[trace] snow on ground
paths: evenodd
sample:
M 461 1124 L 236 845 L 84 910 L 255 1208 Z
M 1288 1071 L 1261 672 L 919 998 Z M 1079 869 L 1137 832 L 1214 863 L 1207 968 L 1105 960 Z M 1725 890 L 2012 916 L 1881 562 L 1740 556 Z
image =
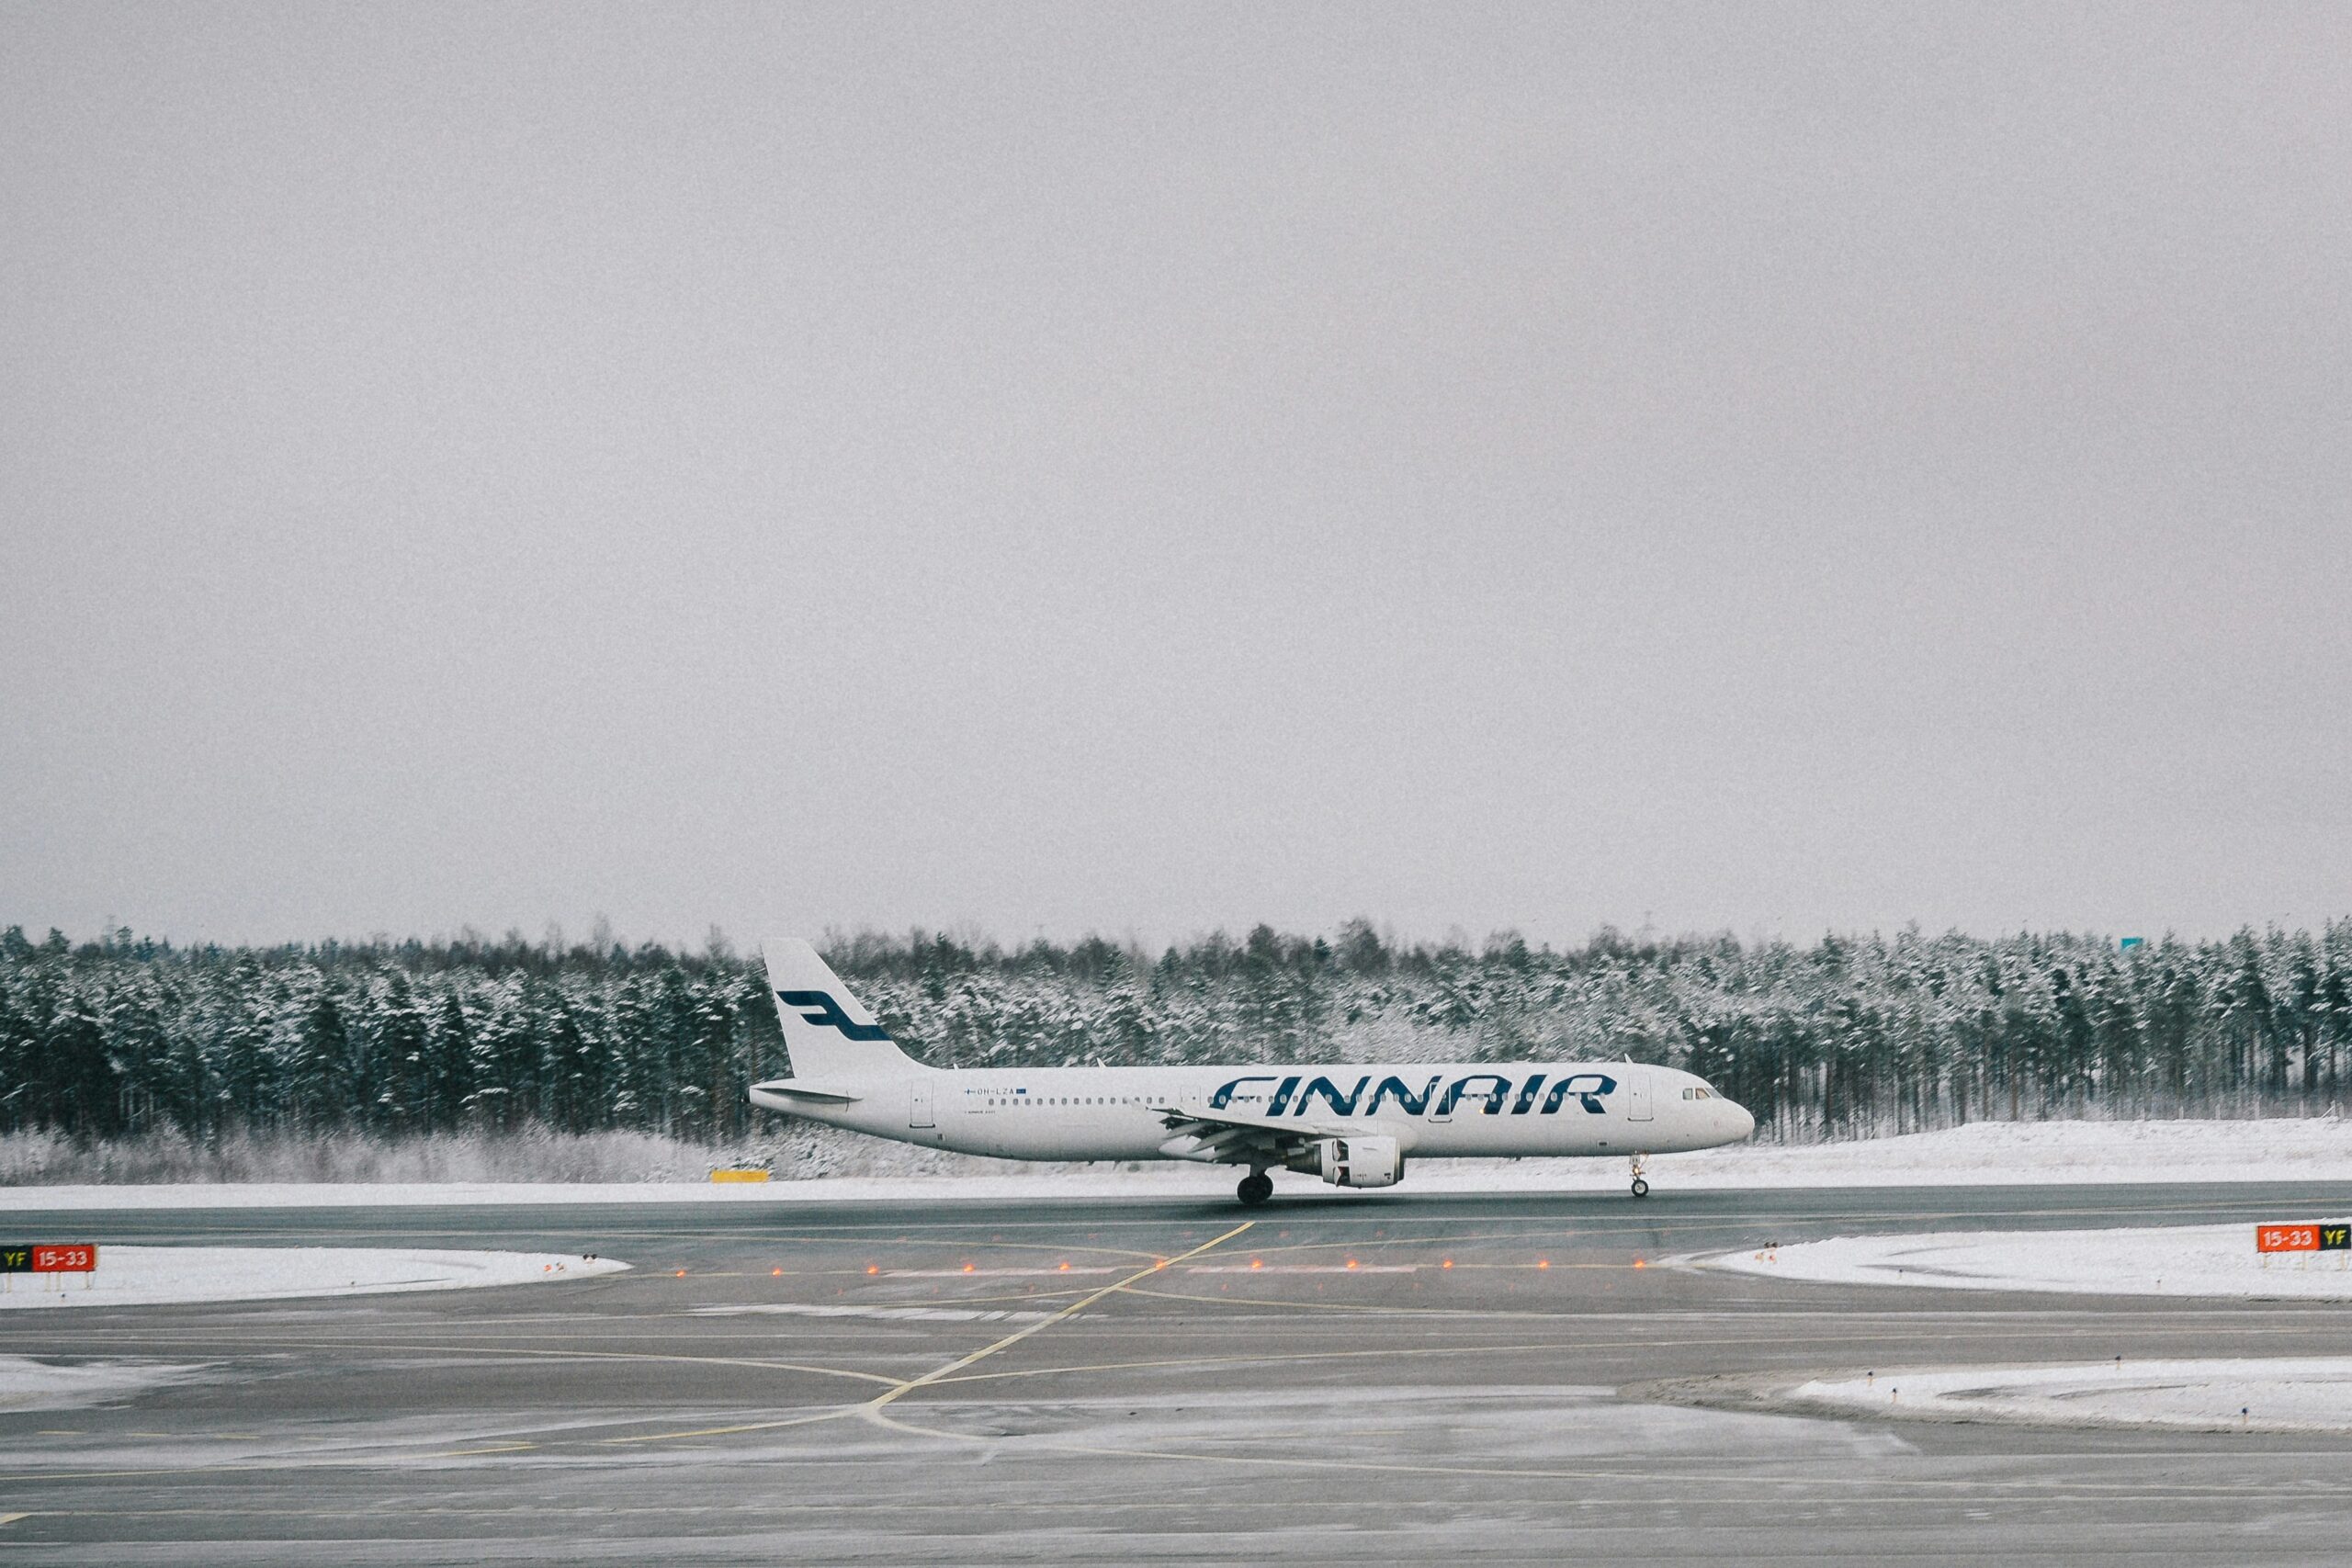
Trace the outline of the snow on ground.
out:
M 2122 1360 L 2073 1365 L 1890 1371 L 1805 1382 L 1786 1392 L 1792 1401 L 1875 1416 L 1950 1420 L 2004 1420 L 2072 1426 L 2153 1426 L 2277 1431 L 2352 1431 L 2352 1358 Z
M 1750 1145 L 1655 1160 L 1657 1172 L 1690 1171 L 1689 1184 L 1780 1187 L 2220 1181 L 2352 1180 L 2352 1121 L 2332 1118 L 2222 1121 L 1981 1122 L 1957 1129 L 1864 1141 L 1797 1146 Z
M 75 1364 L 51 1362 L 20 1356 L 0 1356 L 0 1412 L 74 1408 L 122 1401 L 149 1389 L 191 1381 L 202 1374 L 202 1367 L 130 1360 Z
M 2352 1252 L 2257 1255 L 2252 1223 L 2218 1225 L 2023 1232 L 1967 1232 L 1849 1237 L 1788 1245 L 1768 1251 L 1719 1255 L 1703 1259 L 1706 1266 L 1782 1279 L 1844 1284 L 1891 1284 L 1962 1289 L 2173 1296 L 2352 1300 Z M 2328 1216 L 2286 1213 L 2280 1219 L 2312 1219 Z
M 1662 1191 L 1697 1189 L 2279 1180 L 2352 1181 L 2352 1121 L 2276 1119 L 2211 1122 L 1981 1123 L 1960 1129 L 1857 1142 L 1796 1146 L 1748 1145 L 1652 1159 L 1649 1179 Z M 1237 1178 L 1233 1168 L 1163 1161 L 1139 1166 L 1040 1166 L 973 1158 L 960 1170 L 927 1175 L 832 1177 L 717 1187 L 699 1181 L 627 1183 L 187 1184 L 148 1186 L 22 1186 L 0 1188 L 0 1210 L 290 1206 L 720 1201 L 763 1203 L 869 1200 L 1080 1198 L 1121 1195 L 1227 1196 Z M 1624 1160 L 1606 1159 L 1426 1160 L 1410 1165 L 1406 1191 L 1623 1191 L 1627 1182 Z M 1306 1176 L 1277 1174 L 1277 1190 L 1288 1196 L 1331 1191 Z M 907 1159 L 937 1162 L 935 1151 L 906 1148 Z
M 389 1248 L 101 1246 L 96 1271 L 87 1275 L 1 1275 L 0 1311 L 340 1296 L 506 1285 L 584 1278 L 623 1270 L 629 1265 L 609 1259 L 495 1251 L 444 1251 Z

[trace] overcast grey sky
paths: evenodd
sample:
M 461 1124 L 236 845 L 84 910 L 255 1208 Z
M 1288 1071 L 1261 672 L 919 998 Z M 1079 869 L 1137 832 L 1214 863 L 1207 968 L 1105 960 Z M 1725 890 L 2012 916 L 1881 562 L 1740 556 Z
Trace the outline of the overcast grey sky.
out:
M 2352 11 L 2339 6 L 290 6 L 6 3 L 0 21 L 0 921 L 233 940 L 612 924 L 630 939 L 909 923 L 1164 938 L 1258 921 L 1579 940 L 1599 923 L 1791 935 L 1920 923 L 2202 934 L 2352 913 Z

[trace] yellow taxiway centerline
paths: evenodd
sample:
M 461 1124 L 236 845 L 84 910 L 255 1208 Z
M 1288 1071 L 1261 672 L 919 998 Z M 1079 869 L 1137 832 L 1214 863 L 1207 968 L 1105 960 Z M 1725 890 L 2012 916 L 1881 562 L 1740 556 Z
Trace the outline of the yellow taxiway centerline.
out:
M 1153 1264 L 1084 1296 L 1035 1323 L 921 1377 L 907 1382 L 868 1401 L 864 1408 L 876 1413 L 908 1393 L 948 1377 L 1028 1337 L 1069 1318 L 1108 1296 L 1184 1260 L 1205 1253 L 1253 1227 L 1255 1221 L 1248 1221 L 1202 1245 L 1174 1257 L 1158 1259 Z

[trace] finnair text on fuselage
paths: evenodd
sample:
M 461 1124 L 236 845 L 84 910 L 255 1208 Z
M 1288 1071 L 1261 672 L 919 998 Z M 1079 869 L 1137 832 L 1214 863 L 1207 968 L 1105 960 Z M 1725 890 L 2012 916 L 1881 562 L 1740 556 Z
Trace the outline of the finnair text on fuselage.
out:
M 1511 1092 L 1513 1079 L 1498 1073 L 1473 1072 L 1453 1079 L 1440 1096 L 1439 1086 L 1447 1081 L 1442 1072 L 1430 1074 L 1418 1095 L 1400 1076 L 1384 1076 L 1368 1104 L 1358 1110 L 1373 1076 L 1361 1073 L 1345 1096 L 1329 1076 L 1318 1075 L 1302 1084 L 1301 1076 L 1250 1075 L 1227 1081 L 1211 1095 L 1208 1105 L 1215 1111 L 1251 1098 L 1239 1092 L 1250 1084 L 1276 1084 L 1266 1110 L 1271 1118 L 1291 1113 L 1303 1118 L 1319 1102 L 1336 1116 L 1376 1115 L 1392 1101 L 1400 1113 L 1419 1118 L 1435 1100 L 1439 1119 L 1453 1114 L 1465 1098 L 1483 1099 L 1487 1114 L 1499 1113 Z M 1577 1072 L 1558 1078 L 1540 1105 L 1540 1114 L 1556 1114 L 1572 1093 L 1588 1113 L 1605 1114 L 1604 1100 L 1617 1089 L 1617 1081 L 1604 1072 Z M 1547 1081 L 1546 1074 L 1538 1072 L 1524 1079 L 1510 1112 L 1522 1116 L 1536 1109 L 1536 1097 Z

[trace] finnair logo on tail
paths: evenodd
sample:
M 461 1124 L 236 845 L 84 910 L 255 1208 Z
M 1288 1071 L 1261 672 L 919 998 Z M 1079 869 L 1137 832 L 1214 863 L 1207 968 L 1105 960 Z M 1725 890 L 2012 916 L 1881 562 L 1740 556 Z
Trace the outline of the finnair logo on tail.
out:
M 831 995 L 822 991 L 779 991 L 777 995 L 782 1004 L 798 1013 L 805 1022 L 820 1027 L 832 1027 L 850 1041 L 864 1043 L 885 1042 L 890 1038 L 879 1024 L 858 1024 L 850 1020 Z

